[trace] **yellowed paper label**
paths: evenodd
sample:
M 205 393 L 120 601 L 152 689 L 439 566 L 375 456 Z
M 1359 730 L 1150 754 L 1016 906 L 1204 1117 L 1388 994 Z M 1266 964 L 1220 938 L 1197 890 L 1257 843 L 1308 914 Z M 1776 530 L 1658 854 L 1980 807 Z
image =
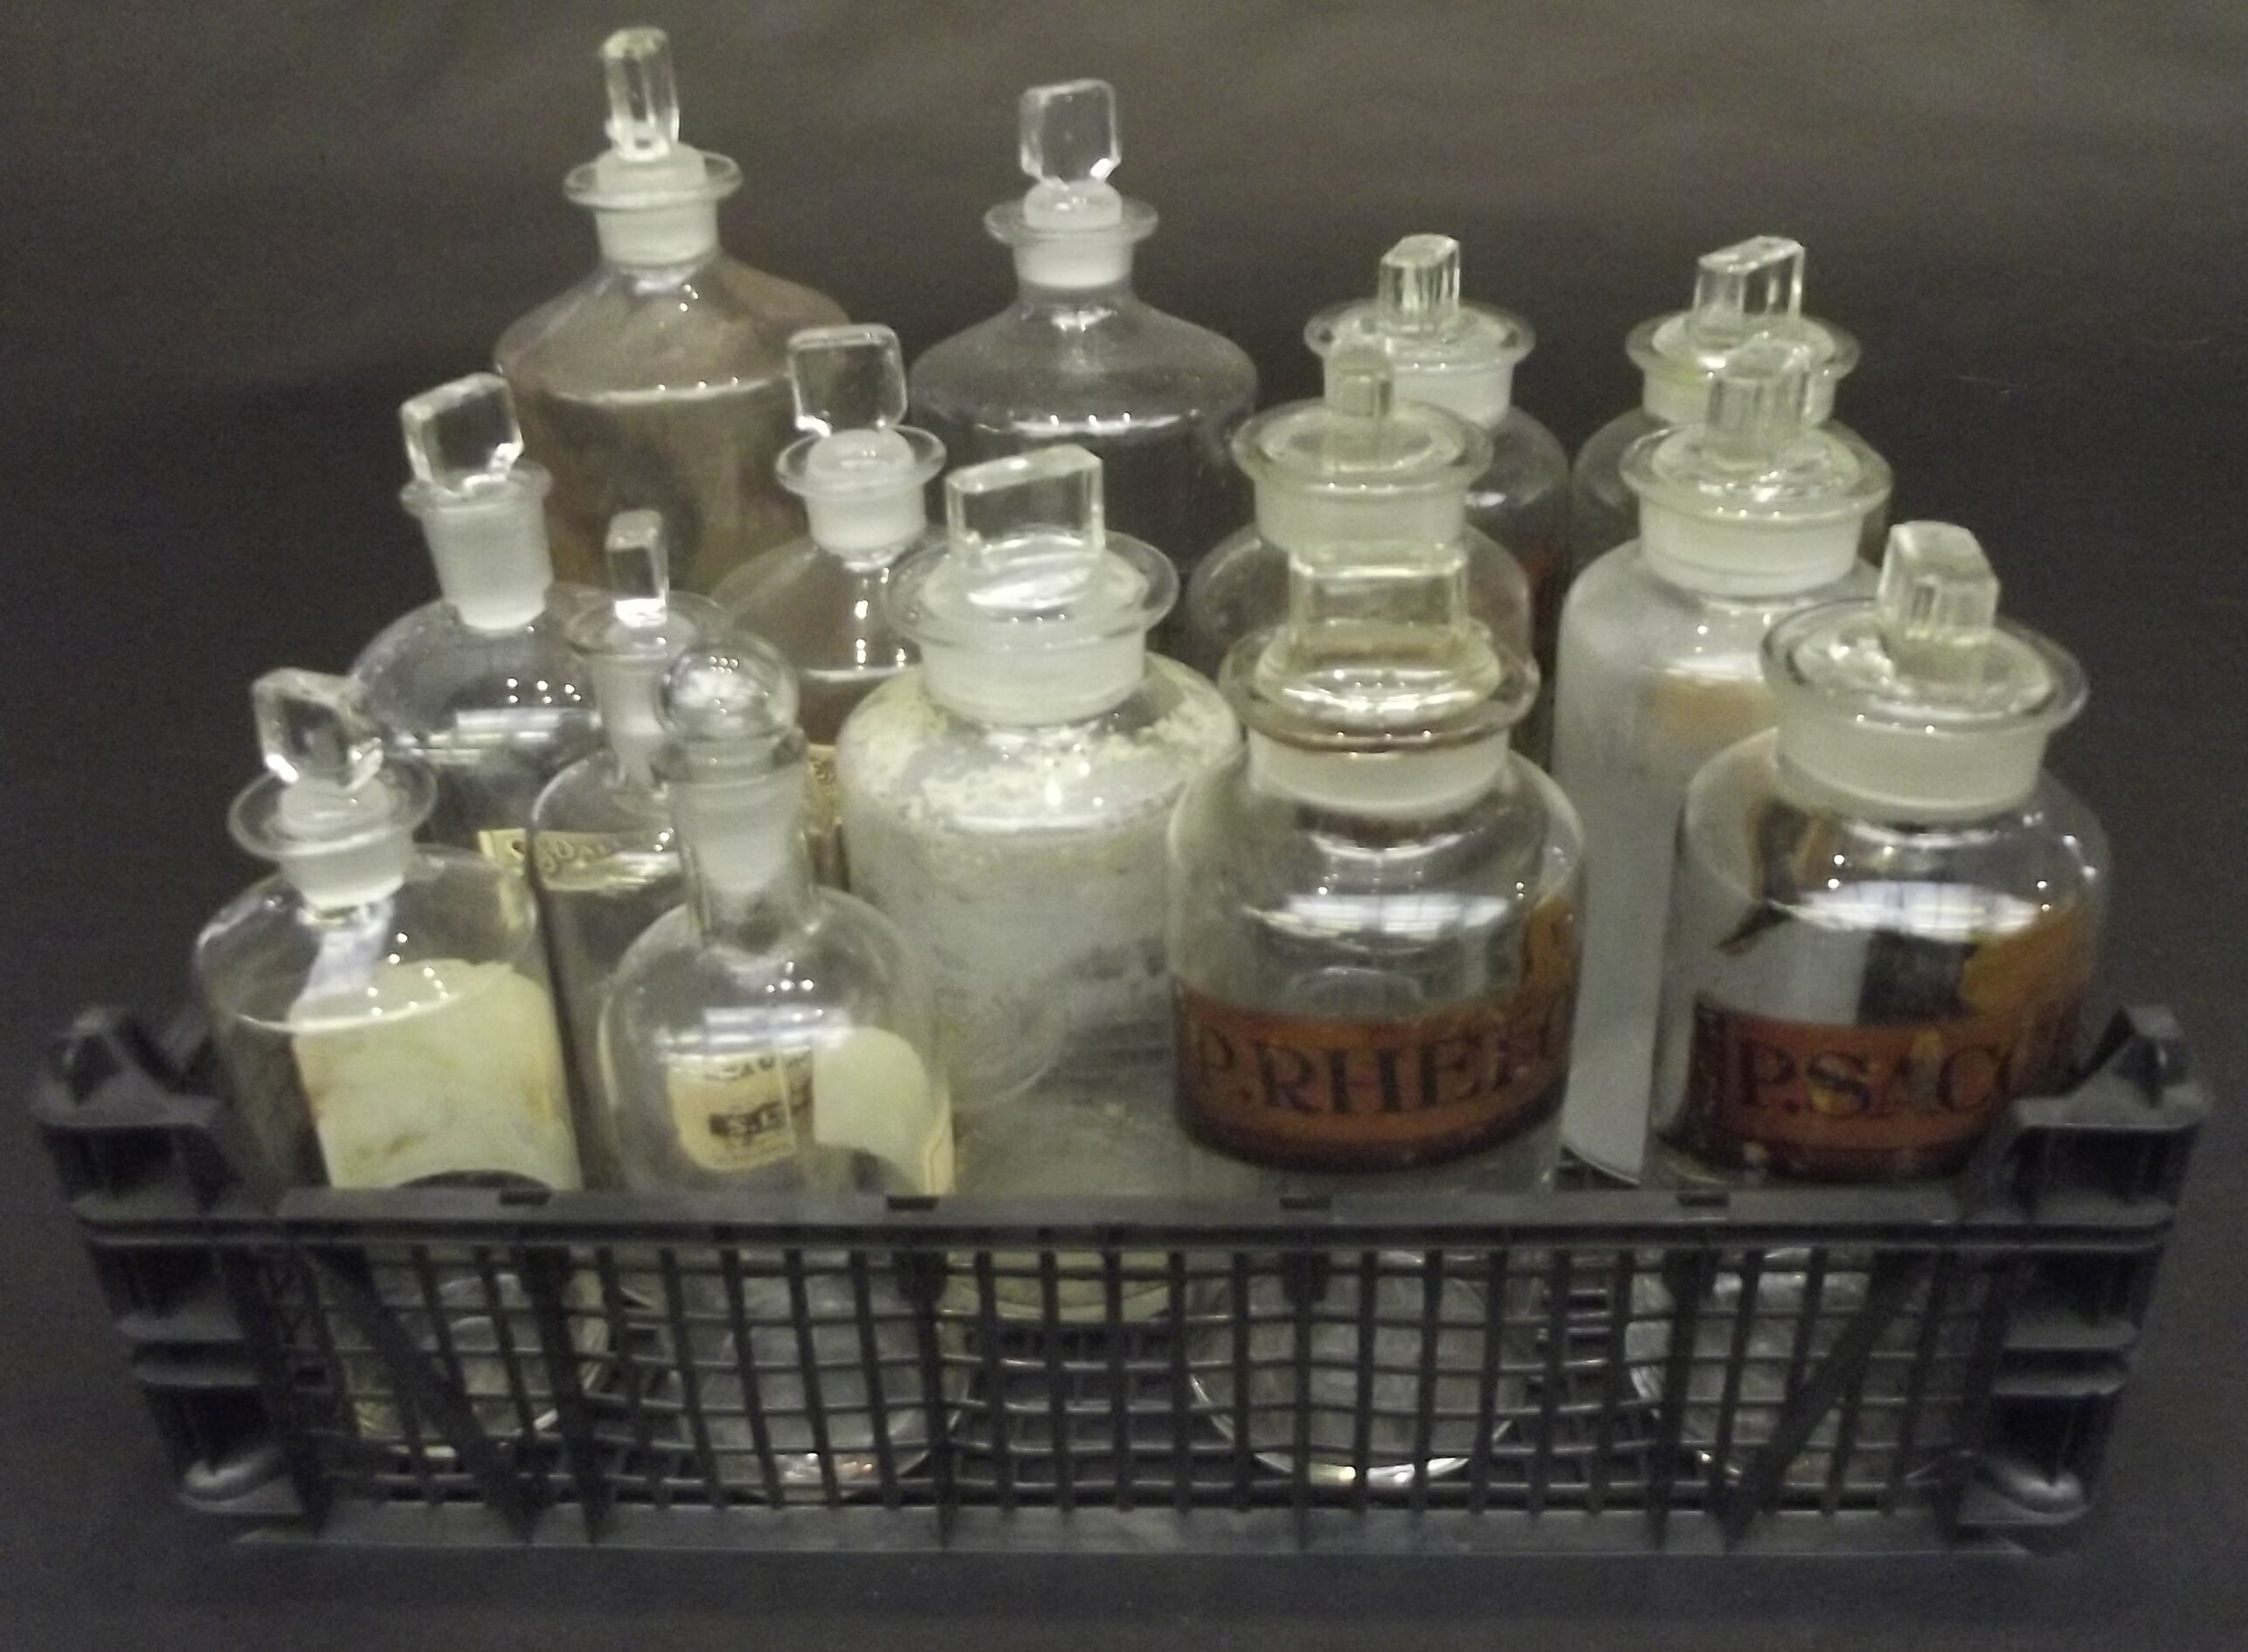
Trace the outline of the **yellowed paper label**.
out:
M 503 964 L 440 961 L 377 964 L 355 990 L 333 990 L 292 1010 L 293 1051 L 331 1185 L 344 1187 L 394 1187 L 439 1176 L 515 1174 L 555 1188 L 576 1188 L 581 1181 L 551 1002 L 542 985 Z
M 567 883 L 590 867 L 635 846 L 642 840 L 632 834 L 541 831 L 530 836 L 529 854 L 537 881 L 543 888 Z
M 695 1165 L 716 1173 L 740 1174 L 785 1163 L 793 1158 L 814 1096 L 814 1062 L 808 1052 L 766 1050 L 736 1056 L 682 1058 L 667 1067 L 667 1090 L 681 1151 Z
M 477 848 L 485 857 L 518 874 L 527 874 L 526 829 L 520 827 L 485 829 L 477 834 Z
M 836 1044 L 821 1047 L 813 1054 L 813 1137 L 820 1144 L 854 1149 L 882 1161 L 902 1183 L 901 1191 L 922 1195 L 950 1192 L 955 1178 L 950 1100 L 942 1081 L 933 1076 L 909 1040 L 883 1028 L 859 1027 Z

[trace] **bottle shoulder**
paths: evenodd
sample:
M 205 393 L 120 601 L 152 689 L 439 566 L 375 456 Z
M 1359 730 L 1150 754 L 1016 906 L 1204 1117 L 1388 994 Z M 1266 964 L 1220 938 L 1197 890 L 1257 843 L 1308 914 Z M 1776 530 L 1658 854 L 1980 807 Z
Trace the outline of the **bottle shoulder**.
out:
M 840 323 L 845 314 L 833 301 L 808 287 L 757 270 L 722 254 L 688 271 L 646 272 L 604 263 L 571 287 L 521 318 L 503 333 L 495 352 L 497 365 L 519 391 L 570 396 L 666 390 L 708 390 L 716 383 L 762 384 L 785 377 L 787 338 L 799 328 Z
M 1563 606 L 1563 646 L 1633 663 L 1644 672 L 1660 672 L 1677 658 L 1745 662 L 1745 668 L 1760 674 L 1757 661 L 1763 637 L 1780 619 L 1812 605 L 1871 596 L 1877 579 L 1874 570 L 1856 563 L 1840 578 L 1810 589 L 1774 596 L 1733 597 L 1696 591 L 1665 579 L 1650 566 L 1636 538 L 1594 558 L 1575 579 Z
M 830 1020 L 911 1025 L 925 1013 L 925 985 L 910 946 L 889 918 L 857 897 L 822 888 L 816 891 L 803 923 L 755 947 L 705 934 L 689 907 L 676 907 L 657 921 L 628 949 L 613 978 L 611 997 L 667 1026 L 702 1027 L 705 1010 L 785 1008 L 790 1026 L 808 1031 Z
M 606 745 L 563 768 L 543 789 L 534 805 L 529 823 L 533 833 L 594 833 L 644 840 L 649 847 L 668 847 L 673 833 L 667 795 L 660 782 L 639 779 L 626 773 Z
M 505 632 L 480 631 L 465 624 L 450 604 L 440 600 L 410 612 L 380 631 L 363 649 L 349 671 L 368 694 L 370 710 L 388 726 L 404 732 L 448 726 L 461 711 L 548 713 L 578 722 L 591 719 L 592 695 L 576 653 L 568 646 L 555 604 L 526 626 Z
M 1227 420 L 1246 416 L 1256 397 L 1256 370 L 1245 351 L 1223 335 L 1131 298 L 1067 310 L 1019 302 L 933 346 L 915 362 L 910 377 L 913 402 L 923 414 L 942 422 L 990 424 L 1055 413 L 1090 416 L 1156 410 Z

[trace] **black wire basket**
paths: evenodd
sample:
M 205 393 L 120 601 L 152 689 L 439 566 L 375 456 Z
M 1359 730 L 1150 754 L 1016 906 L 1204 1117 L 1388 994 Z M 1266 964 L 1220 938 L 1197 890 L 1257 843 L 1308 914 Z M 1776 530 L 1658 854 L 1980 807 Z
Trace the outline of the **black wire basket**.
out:
M 155 1038 L 115 1012 L 88 1012 L 57 1044 L 32 1104 L 188 1503 L 261 1533 L 345 1541 L 756 1547 L 1366 1551 L 2058 1548 L 2084 1520 L 2207 1102 L 2166 1012 L 2119 1015 L 2072 1092 L 2019 1102 L 1968 1172 L 1939 1185 L 1702 1193 L 1579 1187 L 1518 1197 L 1089 1203 L 446 1191 L 293 1191 L 269 1210 L 246 1192 L 196 1029 Z

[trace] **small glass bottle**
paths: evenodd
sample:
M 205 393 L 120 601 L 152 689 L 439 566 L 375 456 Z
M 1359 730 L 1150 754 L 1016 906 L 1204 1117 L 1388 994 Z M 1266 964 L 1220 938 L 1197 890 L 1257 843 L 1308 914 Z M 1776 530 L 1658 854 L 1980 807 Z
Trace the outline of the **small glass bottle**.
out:
M 952 1188 L 952 1134 L 924 976 L 896 927 L 864 903 L 813 882 L 803 828 L 806 772 L 793 681 L 784 660 L 764 644 L 742 638 L 730 649 L 688 651 L 672 664 L 661 691 L 667 739 L 661 756 L 686 869 L 687 902 L 645 932 L 619 965 L 602 1018 L 601 1060 L 624 1180 L 630 1188 L 700 1188 L 744 1196 L 861 1191 L 941 1195 Z M 863 1485 L 879 1476 L 878 1426 L 898 1458 L 923 1448 L 930 1435 L 910 1311 L 884 1275 L 866 1280 L 863 1300 L 840 1251 L 750 1257 L 737 1303 L 726 1281 L 699 1275 L 685 1282 L 699 1396 L 710 1442 L 754 1486 L 751 1448 L 770 1446 L 784 1483 Z M 764 1414 L 763 1440 L 750 1415 L 739 1370 L 752 1370 Z
M 1435 404 L 1380 397 L 1379 415 L 1366 412 L 1355 378 L 1338 378 L 1339 351 L 1329 354 L 1325 397 L 1268 410 L 1245 425 L 1234 440 L 1236 459 L 1255 486 L 1255 520 L 1228 538 L 1197 570 L 1186 595 L 1183 657 L 1201 669 L 1215 673 L 1242 639 L 1280 624 L 1289 614 L 1292 556 L 1332 543 L 1391 538 L 1403 543 L 1454 543 L 1464 562 L 1470 612 L 1502 647 L 1532 654 L 1531 589 L 1513 556 L 1467 522 L 1468 488 L 1491 465 L 1491 441 L 1481 429 Z M 1370 360 L 1387 362 L 1380 349 L 1352 350 L 1355 374 Z
M 1409 1173 L 1409 1185 L 1518 1189 L 1544 1185 L 1553 1168 L 1574 980 L 1579 838 L 1574 811 L 1552 780 L 1510 748 L 1508 732 L 1535 699 L 1538 670 L 1523 647 L 1495 639 L 1470 617 L 1468 551 L 1455 532 L 1397 537 L 1378 519 L 1368 535 L 1290 549 L 1287 623 L 1228 656 L 1224 686 L 1249 730 L 1245 750 L 1189 790 L 1172 830 L 1170 937 L 1178 1020 L 1177 1102 L 1184 1127 L 1206 1145 L 1289 1174 L 1275 1179 L 1300 1192 L 1366 1188 L 1387 1172 Z M 1329 357 L 1330 448 L 1346 463 L 1349 418 L 1375 453 L 1389 446 L 1389 372 L 1379 353 L 1350 349 Z
M 1996 618 L 1998 584 L 1973 535 L 1946 523 L 1913 522 L 1892 533 L 1877 599 L 1819 606 L 1774 626 L 1761 651 L 1778 708 L 1778 727 L 1728 750 L 1701 770 L 1686 795 L 1674 886 L 1650 1129 L 1650 1172 L 1669 1181 L 1893 1180 L 1945 1176 L 1961 1167 L 2015 1096 L 2051 1092 L 2071 1078 L 2077 1016 L 2091 978 L 2106 882 L 2106 844 L 2090 811 L 2040 769 L 2048 737 L 2082 709 L 2085 684 L 2075 660 L 2041 636 Z
M 1241 521 L 1246 505 L 1228 457 L 1227 440 L 1256 403 L 1256 373 L 1247 355 L 1229 340 L 1148 306 L 1131 288 L 1132 248 L 1156 227 L 1153 210 L 1121 196 L 1108 181 L 1121 159 L 1113 88 L 1100 80 L 1081 80 L 1028 89 L 1020 102 L 1020 162 L 1034 187 L 986 215 L 986 230 L 1013 250 L 1020 289 L 1013 307 L 928 349 L 914 364 L 911 383 L 914 413 L 958 464 L 972 464 L 1067 441 L 1102 459 L 1109 521 L 1116 529 L 1160 548 L 1183 577 L 1204 553 Z
M 659 918 L 681 902 L 682 878 L 667 795 L 653 761 L 662 737 L 657 699 L 667 667 L 685 650 L 732 639 L 723 616 L 710 602 L 669 590 L 667 550 L 661 520 L 652 511 L 622 512 L 612 525 L 606 555 L 611 596 L 573 614 L 567 631 L 598 703 L 605 740 L 598 750 L 567 767 L 540 793 L 532 812 L 527 859 L 545 923 L 571 1069 L 581 1158 L 588 1186 L 618 1186 L 619 1173 L 607 1102 L 600 1092 L 598 1060 L 599 1011 L 610 980 L 628 947 Z
M 1773 722 L 1773 702 L 1758 662 L 1764 633 L 1795 610 L 1870 591 L 1874 574 L 1857 556 L 1863 522 L 1887 500 L 1891 476 L 1881 459 L 1836 425 L 1811 423 L 1816 368 L 1805 346 L 1754 336 L 1726 357 L 1710 389 L 1704 421 L 1647 436 L 1626 455 L 1625 476 L 1641 500 L 1641 535 L 1581 572 L 1564 605 L 1553 772 L 1581 812 L 1587 839 L 1587 930 L 1564 1140 L 1577 1155 L 1618 1178 L 1637 1177 L 1662 968 L 1651 932 L 1666 909 L 1673 834 L 1686 785 L 1710 756 Z
M 1645 377 L 1643 404 L 1620 415 L 1588 439 L 1577 454 L 1572 474 L 1569 535 L 1573 571 L 1581 571 L 1599 556 L 1637 536 L 1638 504 L 1622 472 L 1625 451 L 1649 434 L 1698 419 L 1706 403 L 1711 380 L 1726 354 L 1753 335 L 1767 335 L 1803 344 L 1813 362 L 1809 422 L 1830 424 L 1846 440 L 1857 439 L 1830 418 L 1836 387 L 1859 362 L 1859 344 L 1842 328 L 1801 314 L 1804 249 L 1794 240 L 1765 235 L 1708 253 L 1699 260 L 1691 308 L 1642 322 L 1627 337 L 1626 350 Z M 1878 509 L 1867 516 L 1862 548 L 1870 561 L 1878 558 L 1884 517 Z
M 554 584 L 541 502 L 550 484 L 546 472 L 521 458 L 523 442 L 506 384 L 493 374 L 476 374 L 434 389 L 402 404 L 401 419 L 413 479 L 402 494 L 406 508 L 419 519 L 435 568 L 441 598 L 403 615 L 369 642 L 350 669 L 394 749 L 420 758 L 435 772 L 438 793 L 423 833 L 427 840 L 478 850 L 520 871 L 525 832 L 536 795 L 555 774 L 593 747 L 598 734 L 591 698 L 564 634 L 566 614 L 594 593 Z
M 569 174 L 566 193 L 594 215 L 603 262 L 591 275 L 511 325 L 498 342 L 495 360 L 518 396 L 530 452 L 555 477 L 549 507 L 557 565 L 568 579 L 596 579 L 608 522 L 625 508 L 657 509 L 675 537 L 674 578 L 687 590 L 709 592 L 732 569 L 802 532 L 802 515 L 773 477 L 774 459 L 792 434 L 784 345 L 799 328 L 841 322 L 843 312 L 826 296 L 732 260 L 718 245 L 716 204 L 741 187 L 735 162 L 679 142 L 679 107 L 667 36 L 645 26 L 618 31 L 601 48 L 610 106 L 608 152 Z
M 373 1188 L 461 1180 L 573 1189 L 580 1181 L 564 1071 L 535 907 L 524 881 L 476 854 L 412 842 L 436 791 L 428 771 L 412 761 L 388 758 L 359 688 L 346 679 L 285 669 L 259 679 L 252 695 L 267 773 L 239 795 L 229 822 L 238 843 L 280 868 L 218 912 L 197 939 L 194 970 L 230 1094 L 266 1173 L 275 1184 Z
M 1147 653 L 1145 638 L 1177 590 L 1170 565 L 1147 544 L 1103 529 L 1099 460 L 1064 446 L 955 472 L 946 480 L 948 539 L 902 563 L 890 587 L 899 624 L 919 643 L 923 663 L 874 693 L 844 726 L 837 754 L 843 822 L 854 888 L 896 920 L 931 961 L 946 1062 L 960 1122 L 963 1190 L 993 1193 L 1176 1193 L 1191 1167 L 1168 1114 L 1169 1013 L 1162 924 L 1166 836 L 1175 802 L 1190 780 L 1235 748 L 1238 729 L 1215 688 L 1186 667 Z
M 834 744 L 844 720 L 867 695 L 915 661 L 914 647 L 891 618 L 885 593 L 898 560 L 930 537 L 925 489 L 944 464 L 944 450 L 933 436 L 905 425 L 906 382 L 898 341 L 887 326 L 805 329 L 790 341 L 789 357 L 798 426 L 811 433 L 783 452 L 778 465 L 780 483 L 805 501 L 809 534 L 736 571 L 718 587 L 714 598 L 742 627 L 780 647 L 796 672 L 813 778 L 810 817 L 817 867 L 824 879 L 840 887 L 844 881 L 833 779 Z
M 1557 438 L 1511 399 L 1514 370 L 1536 342 L 1531 324 L 1511 313 L 1461 301 L 1461 248 L 1449 236 L 1419 234 L 1401 239 L 1381 259 L 1377 298 L 1334 308 L 1313 318 L 1306 340 L 1323 358 L 1346 344 L 1375 341 L 1387 345 L 1399 397 L 1442 407 L 1482 429 L 1492 441 L 1491 460 L 1467 487 L 1467 522 L 1511 552 L 1530 584 L 1533 650 L 1546 690 L 1515 736 L 1517 748 L 1542 762 L 1547 743 L 1554 647 L 1567 566 L 1568 460 Z

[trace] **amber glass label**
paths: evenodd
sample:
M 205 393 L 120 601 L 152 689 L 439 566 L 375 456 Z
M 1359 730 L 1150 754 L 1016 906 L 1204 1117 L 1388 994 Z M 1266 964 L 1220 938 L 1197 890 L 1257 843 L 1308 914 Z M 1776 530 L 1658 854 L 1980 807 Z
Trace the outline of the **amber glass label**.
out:
M 1976 948 L 1961 972 L 1960 1002 L 1972 1013 L 1957 1019 L 1898 1024 L 1823 1025 L 1757 1016 L 1703 998 L 1696 1006 L 1685 1104 L 1670 1136 L 1682 1147 L 1720 1165 L 1812 1178 L 1850 1179 L 1947 1173 L 1962 1165 L 2010 1100 L 2065 1083 L 2089 962 L 2078 925 L 2061 919 Z
M 810 1052 L 764 1051 L 736 1057 L 703 1057 L 682 1060 L 667 1068 L 667 1087 L 678 1141 L 687 1158 L 703 1169 L 722 1173 L 742 1173 L 784 1162 L 795 1156 L 799 1135 L 809 1141 L 808 1115 L 813 1096 L 813 1059 Z
M 1188 1130 L 1215 1147 L 1255 1161 L 1312 1169 L 1387 1170 L 1432 1164 L 1495 1144 L 1550 1114 L 1560 1103 L 1569 1041 L 1577 945 L 1571 909 L 1554 902 L 1534 914 L 1526 939 L 1524 975 L 1513 992 L 1413 1019 L 1328 1020 L 1241 1008 L 1181 985 L 1176 990 L 1179 1107 Z

